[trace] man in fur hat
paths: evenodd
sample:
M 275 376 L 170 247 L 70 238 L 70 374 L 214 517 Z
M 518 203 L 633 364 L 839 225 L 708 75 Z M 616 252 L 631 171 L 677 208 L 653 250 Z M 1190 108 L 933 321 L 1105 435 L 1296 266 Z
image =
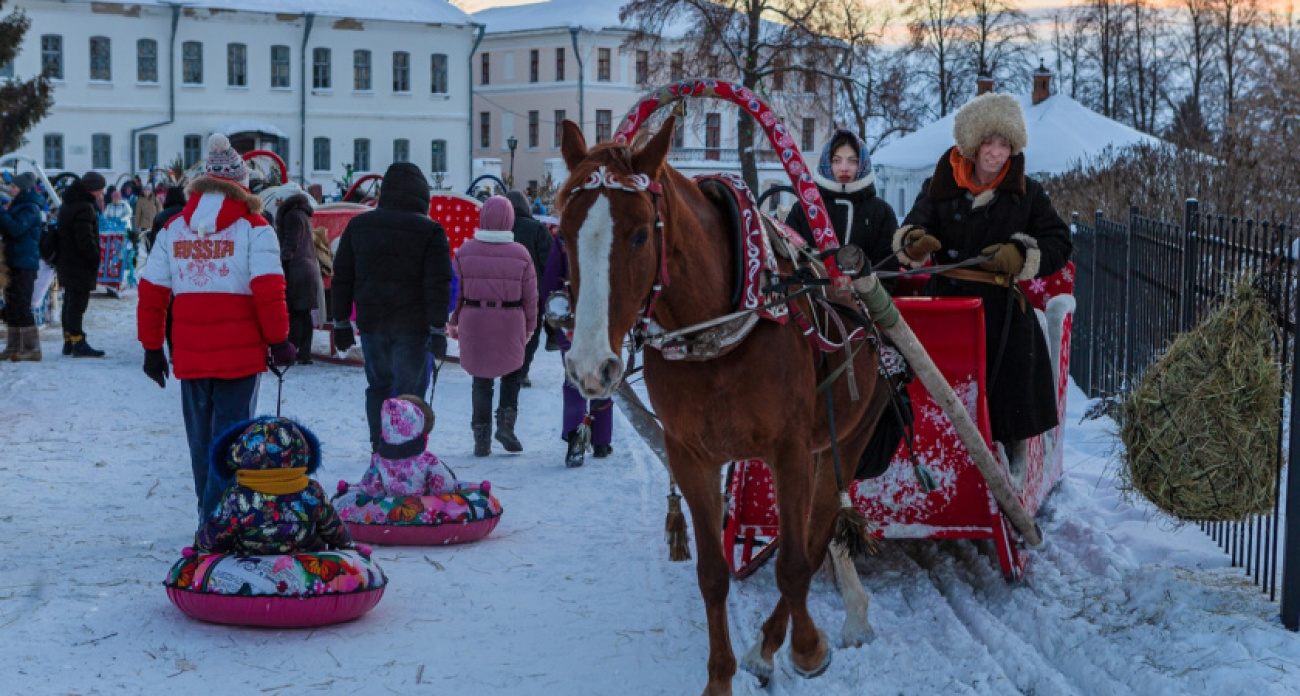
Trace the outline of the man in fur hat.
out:
M 1025 301 L 1015 282 L 1051 275 L 1064 267 L 1072 251 L 1068 229 L 1039 183 L 1025 176 L 1027 133 L 1019 102 L 1008 94 L 989 93 L 972 99 L 955 114 L 953 130 L 956 145 L 944 153 L 894 238 L 893 247 L 900 261 L 915 268 L 927 264 L 933 255 L 938 264 L 949 264 L 986 256 L 976 269 L 961 269 L 932 276 L 926 290 L 929 295 L 982 297 L 986 324 L 986 377 L 993 438 L 1012 456 L 1014 444 L 1057 426 L 1056 392 L 1046 339 L 1032 309 Z
M 145 350 L 144 373 L 164 388 L 170 368 L 163 347 L 168 306 L 173 317 L 171 363 L 181 384 L 183 408 L 196 494 L 201 503 L 201 517 L 206 517 L 215 507 L 222 491 L 208 484 L 208 452 L 214 437 L 253 415 L 260 376 L 268 367 L 268 350 L 273 364 L 286 367 L 296 359 L 296 348 L 287 340 L 289 327 L 277 232 L 261 216 L 262 200 L 247 189 L 248 168 L 223 134 L 212 134 L 204 172 L 188 186 L 189 199 L 184 209 L 160 230 L 141 276 L 138 312 L 138 337 Z

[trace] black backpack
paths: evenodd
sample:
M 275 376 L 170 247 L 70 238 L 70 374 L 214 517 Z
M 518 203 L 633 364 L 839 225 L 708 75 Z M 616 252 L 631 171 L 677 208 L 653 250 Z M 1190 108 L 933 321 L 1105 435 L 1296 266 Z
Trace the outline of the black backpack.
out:
M 58 242 L 58 233 L 57 226 L 53 224 L 47 224 L 43 230 L 38 244 L 39 254 L 41 259 L 51 266 L 57 266 L 59 251 Z

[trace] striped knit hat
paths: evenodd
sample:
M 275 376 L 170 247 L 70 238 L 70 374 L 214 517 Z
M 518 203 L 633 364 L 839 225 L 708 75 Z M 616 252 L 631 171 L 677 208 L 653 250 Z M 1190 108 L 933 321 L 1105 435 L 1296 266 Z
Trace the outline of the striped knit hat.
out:
M 249 176 L 250 172 L 239 153 L 234 150 L 226 136 L 220 133 L 213 133 L 210 137 L 208 143 L 208 155 L 206 160 L 205 175 L 215 178 L 230 181 L 247 188 L 249 184 Z

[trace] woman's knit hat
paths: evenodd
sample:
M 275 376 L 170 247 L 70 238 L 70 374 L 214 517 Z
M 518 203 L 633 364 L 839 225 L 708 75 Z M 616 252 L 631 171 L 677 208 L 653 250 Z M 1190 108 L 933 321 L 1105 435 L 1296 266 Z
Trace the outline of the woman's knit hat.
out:
M 36 187 L 37 179 L 34 173 L 30 172 L 24 172 L 13 177 L 13 183 L 22 191 L 28 191 Z
M 975 160 L 980 146 L 993 136 L 1000 136 L 1009 140 L 1012 156 L 1021 154 L 1029 142 L 1023 114 L 1018 99 L 1008 94 L 991 92 L 976 97 L 960 108 L 954 116 L 953 127 L 953 136 L 960 153 L 966 159 Z
M 515 215 L 512 204 L 505 196 L 492 196 L 485 201 L 481 209 L 479 229 L 485 231 L 503 231 L 508 232 L 512 231 Z
M 404 395 L 387 399 L 381 407 L 382 437 L 385 442 L 391 445 L 400 445 L 429 434 L 434 427 L 435 415 L 430 406 L 419 397 L 412 395 Z
M 263 470 L 305 467 L 310 474 L 320 466 L 320 443 L 312 432 L 305 427 L 287 418 L 263 416 L 236 424 L 213 443 L 210 460 L 212 471 L 227 480 L 233 472 L 240 470 Z
M 234 150 L 226 136 L 220 133 L 213 133 L 210 137 L 208 143 L 208 154 L 205 167 L 205 174 L 211 177 L 233 182 L 247 188 L 249 184 L 249 170 L 239 153 Z

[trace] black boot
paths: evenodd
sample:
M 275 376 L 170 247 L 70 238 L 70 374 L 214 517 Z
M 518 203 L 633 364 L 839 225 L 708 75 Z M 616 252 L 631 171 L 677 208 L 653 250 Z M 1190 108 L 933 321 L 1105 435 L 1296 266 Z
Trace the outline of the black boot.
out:
M 71 348 L 70 353 L 73 358 L 100 358 L 104 357 L 105 353 L 92 347 L 87 343 L 85 335 L 71 335 Z
M 563 437 L 568 442 L 568 446 L 565 459 L 565 464 L 567 468 L 575 468 L 583 466 L 585 455 L 585 443 L 582 438 L 578 437 L 576 432 L 570 432 Z
M 63 331 L 64 339 L 62 350 L 62 356 L 70 356 L 72 351 L 71 333 Z
M 593 456 L 596 458 L 604 458 L 609 456 L 612 452 L 612 446 L 608 445 L 593 445 Z
M 472 427 L 474 439 L 474 456 L 479 457 L 485 457 L 491 455 L 491 437 L 492 433 L 490 424 L 474 424 Z
M 496 430 L 495 437 L 503 446 L 507 452 L 522 452 L 523 448 L 516 436 L 514 430 L 517 418 L 517 408 L 498 408 L 496 415 Z

